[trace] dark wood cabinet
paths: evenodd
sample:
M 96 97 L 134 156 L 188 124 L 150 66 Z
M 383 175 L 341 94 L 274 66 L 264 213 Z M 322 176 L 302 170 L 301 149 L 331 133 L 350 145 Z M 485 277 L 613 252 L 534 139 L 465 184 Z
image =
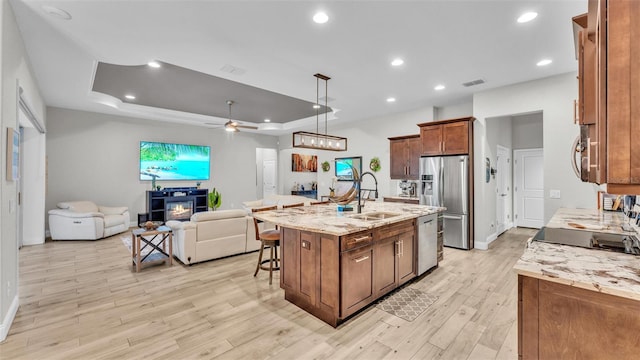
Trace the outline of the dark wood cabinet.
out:
M 373 247 L 370 245 L 348 251 L 341 254 L 341 282 L 349 286 L 343 286 L 341 299 L 342 303 L 342 313 L 344 317 L 349 315 L 371 302 L 374 295 L 373 280 Z
M 389 138 L 390 142 L 390 171 L 391 179 L 408 179 L 417 180 L 419 176 L 419 164 L 421 144 L 420 134 Z
M 640 194 L 640 145 L 637 140 L 640 136 L 640 54 L 640 2 L 628 0 L 589 0 L 585 23 L 584 14 L 573 19 L 577 33 L 577 43 L 579 71 L 578 117 L 581 125 L 582 180 L 600 184 L 607 183 L 607 192 L 621 194 Z
M 421 155 L 426 156 L 470 154 L 472 140 L 472 130 L 471 121 L 475 118 L 471 117 L 453 119 L 420 124 L 421 131 L 420 135 L 421 141 Z
M 413 219 L 339 237 L 325 234 L 285 228 L 281 228 L 281 264 L 280 285 L 284 290 L 286 299 L 335 327 L 343 320 L 405 282 L 414 278 L 416 274 L 416 221 Z
M 640 348 L 637 337 L 640 330 L 640 302 L 638 301 L 525 276 L 518 275 L 518 353 L 520 359 L 628 359 L 637 358 Z

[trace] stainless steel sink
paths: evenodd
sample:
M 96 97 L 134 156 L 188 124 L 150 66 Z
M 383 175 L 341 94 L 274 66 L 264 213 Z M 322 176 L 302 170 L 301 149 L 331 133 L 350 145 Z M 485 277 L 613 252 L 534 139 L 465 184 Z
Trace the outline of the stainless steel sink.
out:
M 582 247 L 620 252 L 637 255 L 640 254 L 640 243 L 637 237 L 632 235 L 605 233 L 590 231 L 576 230 L 544 227 L 534 236 L 533 240 L 565 245 L 578 246 Z
M 401 215 L 400 213 L 380 212 L 370 212 L 372 213 L 356 214 L 349 217 L 353 218 L 358 219 L 366 221 L 374 221 L 386 219 L 396 217 Z

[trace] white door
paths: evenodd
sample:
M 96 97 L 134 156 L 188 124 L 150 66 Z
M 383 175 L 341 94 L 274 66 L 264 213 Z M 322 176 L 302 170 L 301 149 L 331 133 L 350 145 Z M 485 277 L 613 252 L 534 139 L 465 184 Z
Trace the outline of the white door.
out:
M 270 195 L 276 194 L 276 182 L 277 160 L 263 160 L 263 197 L 261 198 L 266 198 Z
M 529 149 L 527 150 L 514 150 L 515 165 L 515 179 L 514 183 L 515 199 L 515 214 L 514 214 L 516 226 L 535 228 L 539 228 L 543 226 L 544 203 L 544 197 L 543 149 Z
M 496 234 L 499 235 L 510 228 L 512 226 L 511 213 L 512 194 L 511 187 L 511 168 L 510 149 L 497 145 L 497 151 L 496 168 L 497 172 L 496 177 Z

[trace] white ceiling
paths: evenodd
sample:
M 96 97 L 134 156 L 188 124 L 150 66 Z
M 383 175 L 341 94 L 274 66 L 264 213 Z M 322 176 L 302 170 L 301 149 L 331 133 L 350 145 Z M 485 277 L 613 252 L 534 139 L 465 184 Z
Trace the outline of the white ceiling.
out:
M 66 108 L 194 124 L 224 123 L 226 119 L 129 104 L 91 90 L 97 61 L 125 65 L 140 65 L 154 59 L 307 101 L 316 102 L 316 72 L 332 77 L 328 84 L 329 106 L 339 111 L 330 123 L 353 121 L 407 111 L 426 106 L 442 106 L 469 101 L 474 92 L 576 70 L 571 18 L 587 10 L 587 0 L 512 1 L 324 1 L 165 1 L 139 0 L 131 1 L 70 0 L 50 1 L 10 0 L 17 17 L 35 75 L 47 105 Z M 315 117 L 282 124 L 264 124 L 260 132 L 276 135 L 315 125 Z M 72 20 L 63 20 L 47 14 L 41 5 L 56 6 L 72 15 Z M 540 15 L 530 23 L 518 24 L 515 19 L 525 11 L 536 11 Z M 331 18 L 325 25 L 316 24 L 310 19 L 317 10 L 324 10 Z M 225 64 L 247 70 L 240 75 L 222 71 Z M 482 78 L 487 83 L 466 89 L 462 83 Z M 549 57 L 554 63 L 545 67 L 537 67 L 536 62 Z M 404 58 L 405 64 L 396 68 L 389 64 L 396 57 Z M 434 91 L 436 84 L 446 84 L 446 90 Z M 396 103 L 386 103 L 386 97 L 396 97 Z

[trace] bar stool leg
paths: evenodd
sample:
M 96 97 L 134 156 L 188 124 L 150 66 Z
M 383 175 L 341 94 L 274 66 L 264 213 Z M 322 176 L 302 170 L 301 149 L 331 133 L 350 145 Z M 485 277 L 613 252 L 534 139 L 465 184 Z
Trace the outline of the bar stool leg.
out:
M 278 268 L 280 267 L 279 260 L 280 260 L 278 256 L 278 244 L 277 244 L 275 246 L 274 244 L 275 258 L 276 267 Z
M 269 272 L 269 285 L 273 284 L 272 283 L 272 275 L 274 259 L 274 245 L 271 245 L 270 248 L 270 253 Z
M 256 269 L 254 275 L 254 277 L 257 276 L 258 272 L 259 272 L 262 260 L 264 247 L 264 241 L 261 241 L 261 246 L 260 248 L 258 261 Z

